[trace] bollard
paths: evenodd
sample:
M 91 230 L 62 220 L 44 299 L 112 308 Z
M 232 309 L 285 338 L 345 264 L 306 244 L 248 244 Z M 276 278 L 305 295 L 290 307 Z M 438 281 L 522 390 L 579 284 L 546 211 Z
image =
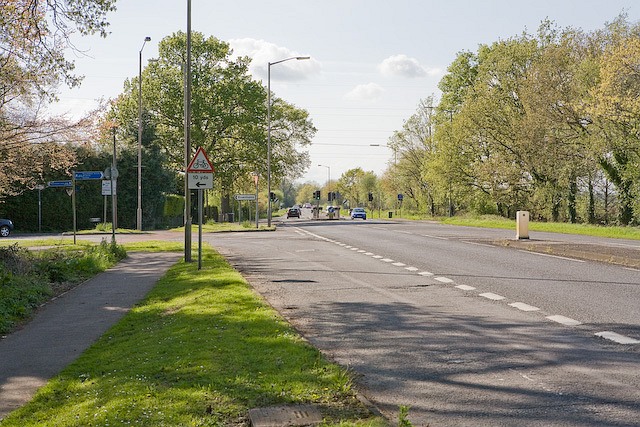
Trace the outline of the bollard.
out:
M 516 216 L 516 239 L 529 239 L 529 233 L 528 229 L 529 219 L 529 211 L 517 211 Z

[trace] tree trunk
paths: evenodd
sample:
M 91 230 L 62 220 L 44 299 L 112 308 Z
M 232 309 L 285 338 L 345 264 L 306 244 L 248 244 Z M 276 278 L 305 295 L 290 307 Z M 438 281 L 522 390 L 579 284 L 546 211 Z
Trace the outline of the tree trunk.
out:
M 593 181 L 591 177 L 589 177 L 588 187 L 589 195 L 588 216 L 588 220 L 589 224 L 595 224 L 596 222 L 595 207 L 595 201 L 594 188 Z
M 578 191 L 578 187 L 577 182 L 575 177 L 572 177 L 569 187 L 569 195 L 567 204 L 570 223 L 575 224 L 577 221 L 576 200 Z

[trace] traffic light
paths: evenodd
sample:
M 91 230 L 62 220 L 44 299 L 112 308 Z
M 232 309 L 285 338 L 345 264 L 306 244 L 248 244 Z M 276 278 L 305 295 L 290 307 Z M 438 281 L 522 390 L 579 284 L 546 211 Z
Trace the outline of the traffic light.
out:
M 368 193 L 368 198 L 369 202 L 372 202 L 374 200 L 373 193 L 371 192 Z
M 314 191 L 314 192 L 313 196 L 315 200 L 320 200 L 320 192 L 321 191 L 318 190 Z
M 328 192 L 328 196 L 327 200 L 330 201 L 334 200 L 333 199 L 333 194 L 332 192 Z
M 270 192 L 270 199 L 271 201 L 275 201 L 276 200 L 276 196 L 274 192 Z

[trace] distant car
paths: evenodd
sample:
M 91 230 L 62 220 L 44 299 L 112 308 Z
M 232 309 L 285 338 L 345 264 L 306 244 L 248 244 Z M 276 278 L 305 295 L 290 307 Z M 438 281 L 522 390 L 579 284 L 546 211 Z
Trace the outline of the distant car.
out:
M 302 206 L 306 209 L 312 209 L 312 205 L 310 203 L 306 203 Z
M 296 218 L 300 218 L 300 210 L 297 208 L 289 208 L 287 212 L 287 218 L 296 217 Z
M 366 212 L 364 208 L 353 208 L 351 214 L 351 219 L 360 218 L 361 218 L 364 220 L 366 220 Z
M 8 237 L 13 230 L 14 226 L 11 220 L 7 219 L 0 219 L 0 237 Z

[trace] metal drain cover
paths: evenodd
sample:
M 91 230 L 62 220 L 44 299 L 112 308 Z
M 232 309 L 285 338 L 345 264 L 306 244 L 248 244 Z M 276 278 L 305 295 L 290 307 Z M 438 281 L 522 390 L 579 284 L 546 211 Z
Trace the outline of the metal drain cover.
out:
M 322 422 L 322 416 L 318 408 L 312 405 L 294 405 L 290 406 L 279 406 L 249 409 L 249 418 L 253 427 L 273 427 L 296 426 L 316 425 Z

